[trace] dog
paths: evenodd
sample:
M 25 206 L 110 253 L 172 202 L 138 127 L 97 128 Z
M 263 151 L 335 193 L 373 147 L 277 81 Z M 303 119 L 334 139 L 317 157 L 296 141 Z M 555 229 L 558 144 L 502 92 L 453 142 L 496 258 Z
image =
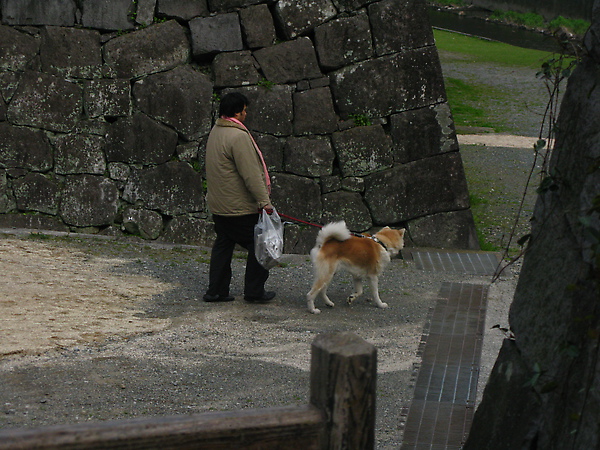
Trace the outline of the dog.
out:
M 320 295 L 327 306 L 333 307 L 334 303 L 328 298 L 326 291 L 335 273 L 340 267 L 350 272 L 354 281 L 354 292 L 347 298 L 349 305 L 363 293 L 363 279 L 368 278 L 375 304 L 380 308 L 388 308 L 387 304 L 381 301 L 378 290 L 378 278 L 393 256 L 397 255 L 404 245 L 404 237 L 405 229 L 393 229 L 386 226 L 373 236 L 360 235 L 364 237 L 354 236 L 348 229 L 344 221 L 327 224 L 319 231 L 315 246 L 310 253 L 314 268 L 315 280 L 311 290 L 307 295 L 307 304 L 309 312 L 317 314 L 321 311 L 315 307 L 315 299 Z

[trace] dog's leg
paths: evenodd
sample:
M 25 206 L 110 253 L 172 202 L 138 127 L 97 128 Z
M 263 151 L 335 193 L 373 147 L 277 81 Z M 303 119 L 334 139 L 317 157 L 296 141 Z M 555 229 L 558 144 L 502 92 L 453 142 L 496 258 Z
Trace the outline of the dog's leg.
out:
M 316 280 L 312 288 L 307 295 L 307 306 L 310 313 L 317 314 L 321 312 L 320 310 L 315 307 L 314 301 L 317 296 L 322 288 L 322 285 L 319 289 L 318 286 L 318 282 L 321 280 Z
M 376 275 L 370 275 L 368 276 L 370 287 L 372 292 L 373 298 L 376 304 L 379 308 L 388 308 L 388 304 L 382 302 L 379 296 L 378 287 L 378 276 Z
M 307 304 L 309 312 L 316 314 L 320 313 L 319 309 L 315 307 L 314 300 L 320 295 L 322 296 L 327 306 L 332 307 L 334 306 L 334 303 L 330 301 L 326 294 L 327 289 L 330 282 L 335 272 L 335 266 L 328 266 L 325 271 L 320 274 L 315 281 L 312 288 L 307 295 Z
M 354 292 L 349 296 L 347 300 L 348 304 L 350 304 L 361 295 L 362 295 L 363 291 L 363 280 L 361 277 L 355 276 L 353 275 L 354 288 Z
M 331 277 L 323 288 L 321 292 L 321 295 L 326 305 L 330 307 L 334 307 L 335 305 L 329 298 L 327 295 L 327 291 L 330 281 L 331 283 Z

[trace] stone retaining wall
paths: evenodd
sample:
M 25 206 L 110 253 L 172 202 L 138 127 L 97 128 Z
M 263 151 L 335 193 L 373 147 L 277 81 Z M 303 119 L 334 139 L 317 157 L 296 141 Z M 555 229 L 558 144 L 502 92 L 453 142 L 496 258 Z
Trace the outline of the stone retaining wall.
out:
M 464 173 L 425 2 L 418 0 L 316 0 L 309 2 L 242 0 L 49 0 L 0 0 L 0 225 L 111 234 L 132 233 L 145 239 L 208 245 L 213 237 L 210 216 L 204 204 L 204 143 L 214 121 L 219 96 L 233 90 L 243 92 L 251 101 L 247 123 L 264 153 L 273 179 L 273 203 L 280 212 L 306 221 L 321 222 L 344 219 L 354 232 L 384 225 L 407 225 L 416 246 L 478 248 Z M 286 226 L 286 252 L 305 252 L 313 246 L 316 227 Z

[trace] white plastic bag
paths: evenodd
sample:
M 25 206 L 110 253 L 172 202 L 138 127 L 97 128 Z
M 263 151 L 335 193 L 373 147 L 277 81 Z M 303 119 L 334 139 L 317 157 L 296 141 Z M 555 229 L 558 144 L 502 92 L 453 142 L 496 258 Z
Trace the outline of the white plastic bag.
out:
M 277 265 L 283 253 L 283 225 L 280 218 L 275 209 L 270 215 L 263 209 L 258 222 L 255 226 L 254 232 L 255 242 L 255 256 L 259 263 L 267 270 Z

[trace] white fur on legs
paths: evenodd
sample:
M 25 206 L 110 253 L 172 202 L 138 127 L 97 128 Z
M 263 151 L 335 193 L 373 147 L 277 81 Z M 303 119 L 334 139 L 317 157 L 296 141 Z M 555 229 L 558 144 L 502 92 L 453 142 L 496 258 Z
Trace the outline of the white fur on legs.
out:
M 332 307 L 336 305 L 328 298 L 326 293 L 329 284 L 335 272 L 335 267 L 320 267 L 320 269 L 324 269 L 314 283 L 312 288 L 307 295 L 307 304 L 309 312 L 316 314 L 320 313 L 320 309 L 316 308 L 314 302 L 316 298 L 320 296 L 324 301 L 327 306 Z
M 384 308 L 388 308 L 388 304 L 382 302 L 379 296 L 378 285 L 378 276 L 374 275 L 369 275 L 368 278 L 374 301 L 378 307 L 384 309 Z
M 354 288 L 354 292 L 349 296 L 347 300 L 348 304 L 350 304 L 360 296 L 363 292 L 363 280 L 360 276 L 353 275 Z

